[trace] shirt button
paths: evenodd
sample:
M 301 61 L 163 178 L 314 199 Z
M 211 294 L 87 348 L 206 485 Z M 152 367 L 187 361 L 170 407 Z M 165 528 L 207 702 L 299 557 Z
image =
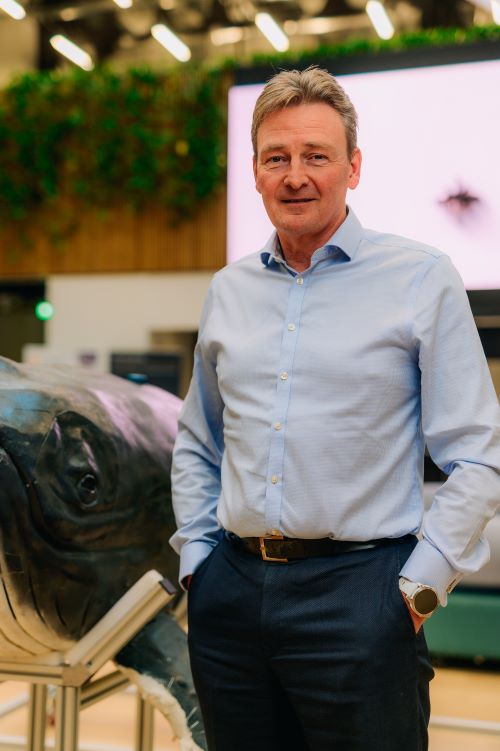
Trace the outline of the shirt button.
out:
M 302 285 L 303 283 L 303 279 L 302 277 L 298 277 L 296 278 L 296 282 L 298 285 Z
M 271 483 L 275 485 L 278 483 L 279 479 L 277 475 L 272 475 L 271 479 Z
M 288 378 L 288 373 L 286 372 L 282 372 L 280 375 L 280 379 L 284 381 L 286 381 Z
M 274 425 L 274 429 L 277 431 L 281 430 L 282 426 L 283 425 L 279 422 L 276 422 Z
M 291 331 L 295 331 L 296 329 L 296 325 L 292 323 L 288 324 L 288 330 Z

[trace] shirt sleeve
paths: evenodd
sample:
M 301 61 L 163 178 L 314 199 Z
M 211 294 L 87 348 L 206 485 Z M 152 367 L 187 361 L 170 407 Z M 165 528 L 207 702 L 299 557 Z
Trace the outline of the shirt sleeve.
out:
M 205 329 L 213 308 L 214 292 L 212 283 L 203 310 L 198 339 L 194 355 L 194 365 L 191 384 L 179 417 L 178 432 L 174 447 L 172 465 L 172 500 L 177 526 L 177 530 L 170 540 L 170 544 L 181 555 L 179 581 L 194 572 L 219 541 L 222 533 L 216 514 L 221 485 L 220 470 L 223 451 L 223 405 L 218 386 L 215 358 L 205 343 Z
M 431 458 L 449 477 L 435 495 L 430 509 L 424 517 L 423 536 L 400 573 L 409 579 L 434 586 L 438 592 L 441 603 L 446 604 L 447 594 L 462 577 L 481 568 L 489 560 L 489 547 L 481 532 L 500 504 L 500 409 L 482 347 L 461 278 L 446 255 L 433 261 L 422 281 L 415 298 L 414 331 L 421 377 L 422 428 Z

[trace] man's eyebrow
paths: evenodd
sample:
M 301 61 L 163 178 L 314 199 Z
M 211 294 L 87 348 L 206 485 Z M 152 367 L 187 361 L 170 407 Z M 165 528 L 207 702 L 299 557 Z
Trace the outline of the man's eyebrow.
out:
M 266 153 L 272 151 L 277 151 L 286 149 L 288 145 L 281 143 L 271 143 L 265 145 L 261 148 L 260 153 Z M 322 150 L 326 150 L 331 148 L 332 144 L 311 141 L 303 144 L 303 148 L 310 148 Z
M 281 150 L 285 148 L 285 144 L 279 143 L 272 143 L 264 146 L 260 151 L 262 153 L 266 153 L 270 151 L 279 150 Z
M 308 142 L 304 144 L 307 148 L 311 148 L 325 150 L 329 148 L 331 148 L 332 144 L 330 144 L 323 142 Z

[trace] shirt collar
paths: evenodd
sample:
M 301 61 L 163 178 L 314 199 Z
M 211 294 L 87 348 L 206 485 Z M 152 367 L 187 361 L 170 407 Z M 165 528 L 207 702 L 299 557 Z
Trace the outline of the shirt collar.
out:
M 348 206 L 348 212 L 345 220 L 329 239 L 324 246 L 316 251 L 313 257 L 317 254 L 323 257 L 329 252 L 339 250 L 349 262 L 354 259 L 362 237 L 362 225 L 352 209 Z M 285 263 L 281 250 L 276 231 L 274 231 L 263 248 L 260 255 L 263 265 L 270 268 L 275 268 Z
M 274 231 L 266 243 L 260 254 L 263 265 L 269 268 L 277 268 L 285 263 L 281 250 L 276 231 Z

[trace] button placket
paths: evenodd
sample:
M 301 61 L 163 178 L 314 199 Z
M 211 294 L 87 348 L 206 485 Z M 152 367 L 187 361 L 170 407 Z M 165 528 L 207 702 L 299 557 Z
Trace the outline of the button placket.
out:
M 283 466 L 286 435 L 286 418 L 290 401 L 293 378 L 293 364 L 297 341 L 297 331 L 303 299 L 307 286 L 308 277 L 296 276 L 291 281 L 286 313 L 283 322 L 283 330 L 277 376 L 276 400 L 270 416 L 270 426 L 271 432 L 265 505 L 267 529 L 281 529 L 280 523 L 282 498 L 284 485 Z

